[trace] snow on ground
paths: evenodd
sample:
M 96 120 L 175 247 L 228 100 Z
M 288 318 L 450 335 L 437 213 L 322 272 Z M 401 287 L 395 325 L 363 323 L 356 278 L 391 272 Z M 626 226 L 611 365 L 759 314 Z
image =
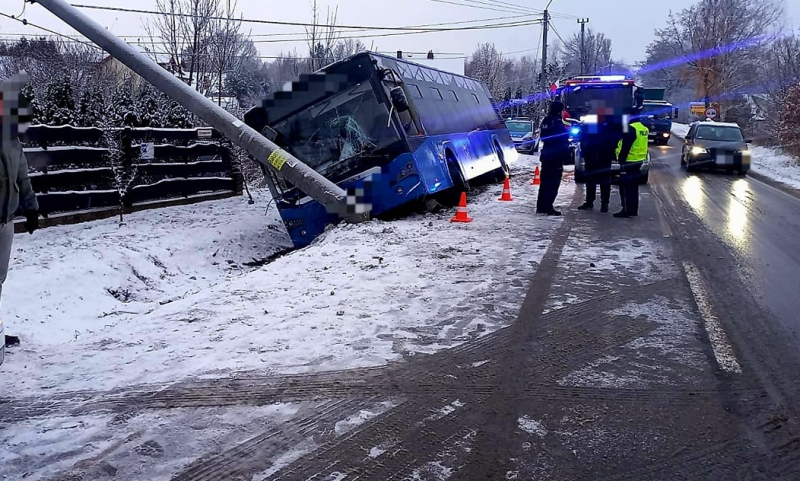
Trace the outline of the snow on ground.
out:
M 681 138 L 684 138 L 688 132 L 690 127 L 688 124 L 684 124 L 673 122 L 672 124 L 671 131 L 673 134 Z
M 242 262 L 266 257 L 285 246 L 285 236 L 276 226 L 277 218 L 264 218 L 265 201 L 250 207 L 241 198 L 129 215 L 121 228 L 112 220 L 40 230 L 32 236 L 18 236 L 13 270 L 5 287 L 3 309 L 10 333 L 22 335 L 23 346 L 10 350 L 3 368 L 7 392 L 40 396 L 44 391 L 103 390 L 137 383 L 170 382 L 193 376 L 218 377 L 241 371 L 297 372 L 379 365 L 408 356 L 449 347 L 508 325 L 515 319 L 531 277 L 561 219 L 534 215 L 536 187 L 529 185 L 535 157 L 522 157 L 512 168 L 512 203 L 497 202 L 502 186 L 491 185 L 470 193 L 471 224 L 449 223 L 453 210 L 389 221 L 332 227 L 310 247 L 290 253 L 259 269 L 242 268 Z M 562 206 L 571 198 L 575 184 L 564 182 L 559 202 Z
M 790 186 L 796 189 L 800 189 L 800 164 L 796 158 L 784 153 L 778 149 L 759 146 L 752 146 L 750 149 L 752 153 L 752 171 L 765 176 L 776 181 Z
M 345 419 L 339 421 L 334 425 L 334 430 L 337 435 L 341 435 L 346 433 L 366 422 L 384 413 L 397 406 L 399 403 L 392 401 L 387 401 L 376 405 L 375 408 L 367 410 L 361 410 Z
M 64 474 L 63 470 L 70 469 L 80 480 L 79 473 L 89 479 L 110 477 L 119 471 L 121 478 L 143 480 L 168 479 L 176 472 L 197 459 L 197 452 L 217 452 L 221 447 L 241 443 L 292 418 L 298 411 L 300 404 L 273 404 L 275 405 L 213 408 L 184 408 L 146 411 L 118 423 L 112 413 L 96 415 L 44 418 L 6 425 L 0 431 L 0 463 L 3 467 L 2 479 L 46 480 Z M 290 452 L 275 461 L 276 465 L 291 456 Z
M 8 333 L 21 335 L 25 346 L 39 346 L 77 341 L 139 314 L 150 312 L 163 303 L 208 289 L 222 281 L 251 271 L 242 264 L 267 257 L 290 246 L 287 234 L 278 228 L 277 212 L 274 208 L 265 216 L 266 199 L 260 197 L 258 205 L 249 206 L 243 197 L 135 213 L 124 217 L 124 225 L 120 226 L 118 218 L 75 225 L 51 227 L 15 237 L 9 276 L 3 287 L 2 312 Z
M 541 422 L 536 420 L 532 419 L 526 415 L 518 419 L 518 425 L 521 430 L 529 434 L 533 434 L 540 437 L 544 437 L 547 433 L 547 431 Z
M 783 152 L 781 149 L 754 145 L 749 148 L 751 152 L 751 171 L 764 176 L 770 179 L 787 185 L 796 189 L 800 189 L 800 164 L 796 158 Z M 672 132 L 676 135 L 682 138 L 688 133 L 689 125 L 683 124 L 673 123 Z

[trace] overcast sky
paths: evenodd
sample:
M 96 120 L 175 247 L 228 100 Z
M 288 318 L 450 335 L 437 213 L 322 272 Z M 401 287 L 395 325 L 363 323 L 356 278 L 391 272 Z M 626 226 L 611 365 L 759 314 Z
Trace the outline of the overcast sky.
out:
M 613 42 L 614 58 L 634 63 L 643 59 L 646 45 L 652 40 L 654 28 L 664 27 L 669 11 L 678 11 L 693 4 L 696 0 L 674 0 L 643 2 L 639 0 L 554 0 L 550 10 L 554 15 L 553 27 L 565 40 L 579 29 L 577 17 L 589 18 L 588 26 L 606 34 Z M 512 13 L 467 6 L 463 4 L 515 4 L 538 10 L 545 8 L 547 0 L 346 0 L 334 1 L 318 0 L 324 18 L 326 7 L 338 7 L 338 25 L 403 26 L 504 18 L 492 22 L 498 23 L 536 18 Z M 515 57 L 523 55 L 538 55 L 541 31 L 540 26 L 533 25 L 512 28 L 417 34 L 413 35 L 363 38 L 364 43 L 373 50 L 391 52 L 398 50 L 423 52 L 429 51 L 469 55 L 480 42 L 494 42 L 501 51 L 512 53 Z M 248 19 L 308 22 L 311 17 L 311 0 L 238 0 L 238 10 Z M 244 27 L 251 31 L 262 56 L 271 56 L 296 49 L 302 55 L 305 43 L 285 41 L 304 37 L 303 28 L 247 23 Z M 143 36 L 142 24 L 148 20 L 148 15 L 92 10 L 81 10 L 118 35 Z M 22 17 L 33 23 L 71 36 L 74 31 L 38 4 L 28 4 Z M 155 9 L 155 0 L 70 0 L 74 4 L 98 5 L 151 10 Z M 37 34 L 47 33 L 0 16 L 0 38 L 15 33 Z M 786 1 L 787 26 L 800 26 L 800 0 Z M 23 7 L 23 0 L 1 0 L 0 13 L 19 16 Z M 373 32 L 349 33 L 362 36 Z M 551 33 L 551 43 L 559 38 Z M 267 37 L 271 34 L 284 34 L 278 37 Z

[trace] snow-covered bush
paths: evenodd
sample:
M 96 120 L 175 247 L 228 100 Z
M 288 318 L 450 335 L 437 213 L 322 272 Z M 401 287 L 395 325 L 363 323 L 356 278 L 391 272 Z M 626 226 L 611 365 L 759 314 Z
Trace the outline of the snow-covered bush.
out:
M 783 148 L 789 153 L 796 156 L 800 156 L 800 81 L 790 88 L 783 106 L 778 132 Z

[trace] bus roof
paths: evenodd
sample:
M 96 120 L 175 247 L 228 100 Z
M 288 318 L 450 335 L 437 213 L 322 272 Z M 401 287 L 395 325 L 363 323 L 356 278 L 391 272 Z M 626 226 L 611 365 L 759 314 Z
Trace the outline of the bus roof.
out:
M 374 59 L 389 60 L 399 63 L 422 68 L 442 74 L 450 75 L 464 79 L 475 80 L 473 78 L 439 69 L 426 65 L 418 63 L 405 59 L 397 58 L 392 56 L 369 51 L 364 51 L 342 60 L 332 63 L 320 70 L 327 72 L 329 69 L 333 69 L 338 65 L 350 62 L 361 57 L 369 57 Z

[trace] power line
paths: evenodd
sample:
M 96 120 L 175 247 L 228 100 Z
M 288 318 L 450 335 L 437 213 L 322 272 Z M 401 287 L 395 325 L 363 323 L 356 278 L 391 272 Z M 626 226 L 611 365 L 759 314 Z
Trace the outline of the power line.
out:
M 414 25 L 399 28 L 412 29 L 430 27 L 437 27 L 451 25 L 461 25 L 471 23 L 489 22 L 514 19 L 520 19 L 519 15 L 508 16 L 452 22 Z M 289 32 L 285 33 L 251 34 L 247 36 L 251 38 L 270 37 L 279 37 L 305 35 L 305 32 Z M 138 35 L 116 35 L 120 38 L 143 38 L 148 36 L 140 34 Z M 337 29 L 340 33 L 363 32 L 359 29 Z M 26 33 L 2 33 L 1 36 L 26 36 Z M 525 15 L 527 17 L 533 15 Z
M 243 18 L 234 20 L 238 22 L 275 25 L 327 28 L 333 28 L 363 30 L 370 30 L 411 31 L 418 31 L 422 32 L 433 31 L 448 31 L 467 30 L 487 28 L 492 28 L 489 26 L 477 26 L 440 29 L 379 26 L 336 25 L 318 24 L 299 22 L 276 21 L 259 19 L 248 19 Z M 208 20 L 221 20 L 226 21 L 230 18 L 215 16 L 204 16 L 188 14 L 126 8 L 105 6 L 73 4 L 73 7 L 88 9 L 152 15 L 159 15 L 181 17 L 201 17 Z
M 461 0 L 464 1 L 474 1 L 478 3 L 478 5 L 469 4 L 461 3 L 456 1 L 448 0 L 427 0 L 431 2 L 447 4 L 465 7 L 479 8 L 483 10 L 488 10 L 500 12 L 521 14 L 519 13 L 525 13 L 528 11 L 516 9 L 512 10 L 507 8 L 497 8 L 497 5 L 489 4 L 484 4 L 478 0 Z
M 420 31 L 398 32 L 378 34 L 371 34 L 347 36 L 338 36 L 336 40 L 361 39 L 366 39 L 386 37 L 415 35 L 433 33 L 439 33 L 453 31 L 463 31 L 508 28 L 520 27 L 536 25 L 541 23 L 541 19 L 534 19 L 525 21 L 457 28 L 435 29 L 431 29 Z M 300 38 L 261 40 L 251 40 L 254 44 L 261 43 L 304 43 L 308 41 L 307 37 Z M 135 38 L 144 39 L 147 43 L 154 44 L 162 44 L 167 43 L 162 40 L 156 40 L 144 35 Z M 69 39 L 70 37 L 59 34 L 58 35 Z M 80 42 L 80 40 L 70 39 Z
M 389 33 L 369 34 L 349 36 L 339 36 L 336 40 L 357 39 L 365 39 L 385 37 L 401 36 L 458 31 L 485 30 L 504 28 L 510 28 L 537 25 L 541 23 L 541 19 L 532 19 L 532 20 L 517 22 L 460 28 L 440 29 L 433 29 L 422 31 L 398 32 Z M 286 39 L 260 40 L 253 40 L 253 43 L 279 43 L 302 42 L 307 42 L 307 38 L 303 37 L 304 38 Z
M 542 11 L 537 9 L 532 9 L 526 6 L 513 3 L 507 2 L 500 0 L 485 0 L 499 5 L 506 5 L 504 6 L 514 7 L 525 10 L 535 10 L 539 12 L 537 13 L 542 13 Z
M 2 16 L 19 22 L 24 25 L 33 27 L 47 32 L 59 37 L 63 37 L 75 42 L 87 45 L 97 49 L 102 50 L 102 49 L 93 43 L 74 39 L 64 34 L 57 32 L 27 21 L 26 19 L 19 19 L 12 15 L 10 15 L 0 12 L 0 16 Z
M 565 46 L 566 44 L 566 43 L 561 36 L 553 24 L 551 22 L 550 26 L 556 35 Z

